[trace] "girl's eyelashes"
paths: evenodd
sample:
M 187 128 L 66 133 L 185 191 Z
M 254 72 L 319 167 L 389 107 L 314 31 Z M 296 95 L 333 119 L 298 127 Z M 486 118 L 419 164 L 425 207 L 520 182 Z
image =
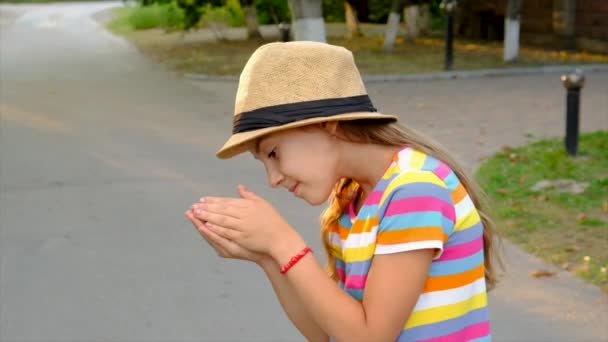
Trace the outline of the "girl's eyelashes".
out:
M 269 152 L 268 157 L 270 159 L 276 158 L 276 148 L 274 148 Z

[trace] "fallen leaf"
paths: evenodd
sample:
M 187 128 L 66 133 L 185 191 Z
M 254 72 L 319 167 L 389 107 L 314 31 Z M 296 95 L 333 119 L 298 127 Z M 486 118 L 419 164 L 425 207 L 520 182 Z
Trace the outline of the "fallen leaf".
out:
M 608 212 L 608 200 L 606 200 L 605 202 L 604 200 L 603 206 L 603 210 L 604 212 Z
M 607 293 L 608 293 L 608 285 L 602 287 L 602 292 Z
M 577 252 L 581 250 L 581 248 L 577 246 L 569 246 L 565 248 L 564 247 L 564 251 L 569 252 Z
M 505 195 L 509 193 L 509 190 L 508 190 L 504 188 L 499 188 L 501 189 L 497 189 L 496 192 L 501 194 Z
M 584 221 L 588 219 L 588 216 L 586 214 L 582 213 L 581 213 L 577 215 L 577 220 L 580 221 Z
M 517 162 L 518 160 L 518 155 L 514 153 L 511 153 L 509 156 L 509 160 L 513 163 Z
M 530 276 L 537 278 L 542 277 L 550 277 L 555 275 L 555 272 L 550 271 L 546 270 L 536 270 L 532 272 L 531 271 Z
M 512 147 L 508 145 L 504 145 L 500 148 L 504 151 L 509 151 L 513 148 Z
M 566 270 L 570 270 L 570 265 L 571 267 L 570 263 L 567 262 L 561 265 L 562 270 L 563 269 Z

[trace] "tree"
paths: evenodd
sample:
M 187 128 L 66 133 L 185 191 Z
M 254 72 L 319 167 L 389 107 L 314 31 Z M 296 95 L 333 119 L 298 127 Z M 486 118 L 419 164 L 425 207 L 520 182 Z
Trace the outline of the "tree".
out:
M 401 13 L 405 5 L 406 0 L 393 0 L 386 27 L 383 49 L 388 52 L 393 50 L 397 34 L 399 29 L 399 25 L 401 18 Z
M 348 30 L 347 34 L 347 38 L 351 38 L 358 37 L 362 36 L 362 33 L 360 29 L 359 24 L 358 12 L 356 8 L 357 4 L 355 0 L 344 0 L 345 11 L 345 15 L 346 23 Z
M 196 26 L 199 22 L 203 13 L 203 8 L 206 4 L 210 4 L 213 6 L 222 6 L 222 0 L 176 0 L 176 4 L 183 10 L 184 14 L 184 21 L 183 26 L 184 30 L 188 30 Z
M 243 9 L 245 15 L 245 19 L 247 28 L 248 38 L 252 39 L 262 38 L 261 34 L 259 30 L 255 2 L 255 0 L 239 0 L 240 4 Z
M 517 60 L 519 51 L 520 18 L 520 14 L 523 0 L 508 0 L 505 18 L 504 53 L 504 62 L 511 62 Z
M 290 10 L 292 14 L 292 26 L 295 40 L 302 40 L 311 41 L 326 42 L 326 36 L 325 25 L 322 13 L 321 0 L 288 0 Z

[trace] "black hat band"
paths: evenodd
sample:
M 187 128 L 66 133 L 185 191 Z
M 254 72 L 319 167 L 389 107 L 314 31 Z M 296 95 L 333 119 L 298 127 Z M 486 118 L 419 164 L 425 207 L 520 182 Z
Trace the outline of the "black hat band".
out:
M 234 117 L 233 128 L 233 134 L 271 127 L 279 126 L 301 120 L 320 117 L 328 117 L 346 113 L 359 112 L 374 112 L 378 111 L 374 107 L 368 95 L 360 95 L 351 97 L 326 99 L 271 106 L 257 109 L 252 111 L 240 113 Z

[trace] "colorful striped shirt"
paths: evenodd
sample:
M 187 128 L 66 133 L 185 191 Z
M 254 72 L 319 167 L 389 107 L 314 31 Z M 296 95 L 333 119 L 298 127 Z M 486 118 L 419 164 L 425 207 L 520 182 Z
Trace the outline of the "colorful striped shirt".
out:
M 406 146 L 397 153 L 382 178 L 365 200 L 358 213 L 354 213 L 354 206 L 351 202 L 349 211 L 341 216 L 338 224 L 331 233 L 332 252 L 335 257 L 340 287 L 359 302 L 364 298 L 366 280 L 374 255 L 386 254 L 431 248 L 437 251 L 431 264 L 423 291 L 396 341 L 491 341 L 484 272 L 483 227 L 479 214 L 467 192 L 454 172 L 444 162 Z

